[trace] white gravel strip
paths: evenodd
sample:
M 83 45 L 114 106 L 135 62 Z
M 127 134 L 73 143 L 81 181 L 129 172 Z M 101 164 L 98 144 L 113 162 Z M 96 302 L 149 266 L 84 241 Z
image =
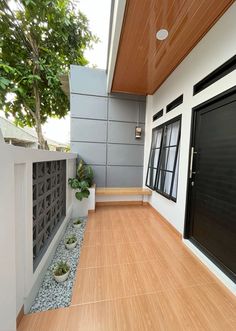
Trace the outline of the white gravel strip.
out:
M 55 254 L 47 271 L 38 293 L 31 307 L 30 313 L 44 311 L 61 307 L 65 307 L 69 306 L 71 302 L 72 290 L 78 262 L 82 245 L 83 239 L 87 218 L 83 218 L 83 222 L 80 228 L 78 229 L 73 226 L 73 220 L 70 221 L 60 242 L 56 250 Z M 66 261 L 70 266 L 70 273 L 68 279 L 63 283 L 58 283 L 54 280 L 52 271 L 55 267 L 58 261 Z M 71 250 L 66 249 L 64 242 L 67 237 L 72 234 L 75 234 L 77 238 L 77 244 L 75 248 Z

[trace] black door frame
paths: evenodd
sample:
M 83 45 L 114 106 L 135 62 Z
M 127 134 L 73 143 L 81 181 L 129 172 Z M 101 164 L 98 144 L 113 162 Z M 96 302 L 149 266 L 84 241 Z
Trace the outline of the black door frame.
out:
M 205 255 L 221 270 L 230 278 L 236 283 L 235 275 L 212 254 L 209 251 L 193 238 L 191 238 L 191 218 L 192 196 L 191 192 L 192 188 L 191 184 L 192 180 L 190 177 L 191 150 L 195 144 L 195 140 L 196 122 L 197 112 L 204 108 L 208 105 L 208 107 L 212 105 L 212 108 L 214 108 L 214 103 L 222 101 L 222 105 L 226 104 L 225 103 L 225 98 L 232 96 L 232 101 L 226 102 L 229 103 L 236 99 L 236 86 L 231 88 L 204 102 L 192 108 L 191 136 L 189 150 L 189 158 L 188 175 L 188 179 L 186 197 L 185 223 L 184 228 L 184 239 L 188 240 L 193 244 Z

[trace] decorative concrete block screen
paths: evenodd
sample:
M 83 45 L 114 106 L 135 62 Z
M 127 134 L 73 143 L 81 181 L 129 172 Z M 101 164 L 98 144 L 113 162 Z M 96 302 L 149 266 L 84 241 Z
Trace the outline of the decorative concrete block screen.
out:
M 66 213 L 66 160 L 60 160 L 58 161 L 53 161 L 33 163 L 33 260 L 34 270 L 36 269 L 54 235 L 57 231 Z

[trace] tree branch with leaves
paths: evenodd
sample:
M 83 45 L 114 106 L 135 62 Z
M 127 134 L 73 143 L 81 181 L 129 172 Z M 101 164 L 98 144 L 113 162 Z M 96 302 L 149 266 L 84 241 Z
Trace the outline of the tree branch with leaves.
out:
M 71 64 L 85 65 L 89 63 L 84 56 L 84 51 L 98 41 L 97 37 L 90 32 L 87 18 L 77 9 L 72 1 L 68 0 L 25 0 L 15 1 L 15 10 L 10 9 L 8 0 L 1 0 L 0 5 L 0 106 L 7 116 L 12 115 L 17 125 L 34 127 L 37 133 L 40 148 L 45 149 L 47 145 L 42 134 L 42 126 L 49 117 L 62 118 L 69 112 L 69 102 L 68 98 L 61 88 L 60 76 L 68 72 Z

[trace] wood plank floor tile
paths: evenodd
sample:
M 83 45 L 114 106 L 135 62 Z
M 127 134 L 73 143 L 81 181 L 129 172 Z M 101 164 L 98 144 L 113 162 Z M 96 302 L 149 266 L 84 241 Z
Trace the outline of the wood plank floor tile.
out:
M 206 286 L 198 286 L 181 289 L 173 291 L 165 291 L 164 294 L 166 301 L 166 310 L 172 311 L 178 320 L 182 322 L 184 331 L 188 329 L 192 330 L 194 326 L 196 330 L 205 330 L 209 331 L 224 330 L 233 330 L 229 317 L 236 314 L 235 305 L 233 307 L 229 307 L 227 301 L 219 300 L 215 300 L 216 285 L 210 284 Z
M 59 308 L 61 309 L 52 310 L 26 315 L 23 318 L 18 328 L 18 331 L 65 331 L 67 326 L 67 320 L 69 316 L 69 308 Z
M 149 260 L 149 256 L 147 255 L 145 250 L 143 246 L 143 242 L 133 242 L 135 243 L 130 242 L 132 243 L 121 244 L 117 244 L 116 247 L 118 263 L 121 264 L 128 263 L 141 262 Z
M 176 233 L 169 228 L 149 207 L 141 206 L 107 206 L 97 208 L 96 213 L 90 215 L 86 229 L 72 297 L 72 305 L 68 308 L 33 314 L 25 316 L 20 324 L 18 331 L 147 331 L 177 331 L 181 330 L 198 331 L 231 331 L 236 330 L 236 299 L 186 247 Z
M 120 266 L 121 270 L 121 275 L 123 283 L 124 289 L 125 297 L 132 296 L 139 294 L 151 293 L 161 291 L 165 288 L 159 276 L 159 275 L 156 271 L 156 266 L 147 261 L 142 263 L 124 264 Z
M 72 304 L 80 304 L 113 299 L 115 298 L 124 297 L 124 289 L 122 280 L 121 275 L 121 271 L 120 266 L 116 265 L 115 266 L 99 267 L 95 268 L 91 268 L 81 269 L 78 271 L 76 281 L 73 289 Z
M 108 247 L 104 245 L 98 245 L 96 246 L 84 246 L 82 249 L 81 255 L 79 261 L 79 268 L 97 267 L 106 266 L 119 263 L 118 257 L 117 250 L 115 245 L 111 245 Z
M 229 319 L 231 315 L 235 316 L 234 306 L 230 307 L 227 302 L 221 301 L 214 301 L 215 290 L 213 286 L 201 287 L 196 286 L 187 289 L 173 290 L 152 294 L 142 295 L 86 305 L 82 305 L 71 307 L 68 321 L 67 330 L 96 331 L 117 331 L 115 330 L 124 331 L 144 331 L 142 330 L 153 331 L 165 330 L 172 331 L 186 330 L 197 331 L 233 331 L 234 329 Z

